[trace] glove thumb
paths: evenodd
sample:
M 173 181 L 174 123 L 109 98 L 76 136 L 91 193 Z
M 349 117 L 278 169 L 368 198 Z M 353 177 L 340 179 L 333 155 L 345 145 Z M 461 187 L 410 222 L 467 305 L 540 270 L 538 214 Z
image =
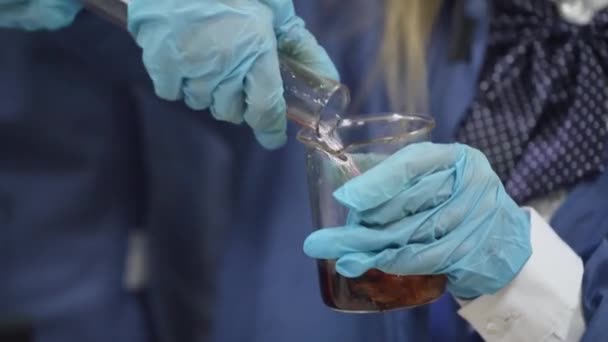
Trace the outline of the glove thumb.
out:
M 291 0 L 259 0 L 271 9 L 274 15 L 274 28 L 277 36 L 278 50 L 319 74 L 331 79 L 339 80 L 339 74 L 335 66 L 324 48 L 319 45 L 316 39 L 311 32 L 306 29 L 304 21 L 299 17 L 295 15 L 295 11 Z

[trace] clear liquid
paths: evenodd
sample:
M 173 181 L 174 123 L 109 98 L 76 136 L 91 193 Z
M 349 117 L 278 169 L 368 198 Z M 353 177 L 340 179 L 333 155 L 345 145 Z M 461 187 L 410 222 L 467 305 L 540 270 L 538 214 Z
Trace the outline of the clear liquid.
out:
M 318 139 L 322 146 L 323 146 L 329 157 L 338 167 L 343 175 L 348 179 L 353 178 L 361 174 L 360 170 L 354 162 L 352 157 L 343 151 L 344 147 L 339 136 L 337 134 L 335 130 L 332 126 L 325 122 L 320 122 L 317 131 L 318 135 Z

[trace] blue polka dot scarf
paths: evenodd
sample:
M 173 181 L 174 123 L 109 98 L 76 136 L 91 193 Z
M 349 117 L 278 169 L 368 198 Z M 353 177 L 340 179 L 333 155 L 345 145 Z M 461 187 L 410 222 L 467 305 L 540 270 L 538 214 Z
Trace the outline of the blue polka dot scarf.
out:
M 457 134 L 457 140 L 477 148 L 484 152 L 505 185 L 507 191 L 519 204 L 552 191 L 571 186 L 602 171 L 604 167 L 603 151 L 607 133 L 606 122 L 608 111 L 608 10 L 598 13 L 590 25 L 582 26 L 571 24 L 563 20 L 553 2 L 546 0 L 494 0 L 486 58 L 480 75 L 477 93 Z

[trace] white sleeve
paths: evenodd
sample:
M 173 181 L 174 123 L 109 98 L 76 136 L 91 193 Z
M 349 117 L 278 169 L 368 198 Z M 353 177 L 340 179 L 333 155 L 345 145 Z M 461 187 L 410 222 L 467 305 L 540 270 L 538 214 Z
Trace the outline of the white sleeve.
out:
M 558 6 L 561 16 L 566 20 L 574 24 L 581 25 L 586 25 L 590 23 L 595 15 L 596 14 L 608 6 L 608 0 L 553 0 Z
M 471 301 L 459 301 L 461 308 L 458 313 L 470 323 L 486 341 L 569 341 L 579 341 L 585 330 L 585 323 L 583 318 L 581 290 L 583 270 L 582 260 L 553 230 L 538 214 L 534 209 L 526 209 L 530 212 L 532 254 L 525 266 L 511 283 L 494 295 L 485 295 Z

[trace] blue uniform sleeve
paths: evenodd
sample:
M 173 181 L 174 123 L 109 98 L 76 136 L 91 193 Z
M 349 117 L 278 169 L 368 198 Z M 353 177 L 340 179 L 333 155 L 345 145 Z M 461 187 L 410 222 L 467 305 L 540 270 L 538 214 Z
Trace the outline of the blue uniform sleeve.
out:
M 585 263 L 585 272 L 583 278 L 583 304 L 584 312 L 587 323 L 587 331 L 583 338 L 583 341 L 597 341 L 604 340 L 606 336 L 605 328 L 608 324 L 608 242 L 605 235 L 599 243 L 591 255 Z
M 552 219 L 551 225 L 567 244 L 574 249 L 584 262 L 584 271 L 582 287 L 582 297 L 583 307 L 587 328 L 582 341 L 602 341 L 606 339 L 605 328 L 608 324 L 608 240 L 608 214 L 606 210 L 608 203 L 608 171 L 579 185 L 571 192 L 566 201 L 556 213 Z

